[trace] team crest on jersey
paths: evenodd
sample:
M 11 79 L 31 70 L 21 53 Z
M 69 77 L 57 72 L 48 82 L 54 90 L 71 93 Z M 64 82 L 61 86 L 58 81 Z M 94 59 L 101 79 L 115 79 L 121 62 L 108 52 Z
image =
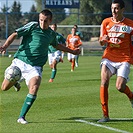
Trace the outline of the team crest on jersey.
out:
M 132 30 L 132 28 L 128 26 L 116 24 L 114 25 L 113 26 L 109 31 L 110 32 L 117 32 L 126 33 L 130 33 Z

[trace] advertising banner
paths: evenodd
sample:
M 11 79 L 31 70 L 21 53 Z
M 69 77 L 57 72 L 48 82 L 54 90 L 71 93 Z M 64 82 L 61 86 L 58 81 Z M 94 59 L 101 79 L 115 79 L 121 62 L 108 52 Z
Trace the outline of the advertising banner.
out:
M 80 6 L 80 0 L 45 0 L 45 8 L 79 8 Z

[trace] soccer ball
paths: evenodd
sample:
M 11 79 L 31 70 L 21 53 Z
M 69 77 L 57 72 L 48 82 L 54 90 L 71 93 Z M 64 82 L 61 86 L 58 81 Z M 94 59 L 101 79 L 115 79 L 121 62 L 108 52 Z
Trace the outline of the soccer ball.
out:
M 21 70 L 16 66 L 9 66 L 5 71 L 5 77 L 8 81 L 13 82 L 19 81 L 21 77 Z
M 11 58 L 13 56 L 11 54 L 7 57 Z

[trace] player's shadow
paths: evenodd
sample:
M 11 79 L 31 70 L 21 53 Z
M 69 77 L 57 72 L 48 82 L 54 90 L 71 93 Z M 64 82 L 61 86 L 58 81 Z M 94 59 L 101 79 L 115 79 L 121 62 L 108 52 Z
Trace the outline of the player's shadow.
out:
M 49 120 L 47 120 L 35 122 L 28 122 L 31 123 L 81 123 L 83 120 L 86 124 L 86 122 L 92 123 L 90 122 L 95 123 L 99 124 L 97 123 L 99 122 L 96 122 L 100 119 L 99 118 L 95 118 L 83 117 L 72 117 L 68 118 L 64 118 Z M 110 118 L 110 121 L 106 123 L 109 123 L 107 124 L 114 123 L 119 123 L 128 122 L 132 122 L 133 124 L 133 119 L 129 118 Z M 103 123 L 99 123 L 100 124 L 105 124 Z
M 82 80 L 77 80 L 80 81 L 100 81 L 102 79 L 80 79 Z
M 65 121 L 69 120 L 67 121 L 73 120 L 78 122 L 78 120 L 81 121 L 79 120 L 84 120 L 90 122 L 96 122 L 100 119 L 99 118 L 95 118 L 81 117 L 72 117 L 68 118 L 62 118 L 57 120 L 67 120 Z M 133 119 L 131 118 L 110 118 L 109 124 L 111 121 L 111 123 L 116 122 L 116 123 L 121 122 L 133 122 Z

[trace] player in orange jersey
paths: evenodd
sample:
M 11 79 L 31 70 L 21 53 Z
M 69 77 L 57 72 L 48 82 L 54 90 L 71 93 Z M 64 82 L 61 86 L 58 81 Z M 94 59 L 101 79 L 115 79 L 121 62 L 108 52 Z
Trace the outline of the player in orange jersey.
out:
M 82 41 L 83 36 L 82 32 L 78 30 L 78 24 L 77 26 L 76 24 L 72 27 L 76 29 L 76 35 L 78 35 Z M 78 67 L 79 65 L 78 61 L 79 59 L 79 55 L 77 55 L 75 59 L 75 66 Z
M 100 97 L 102 108 L 103 114 L 103 118 L 98 121 L 99 122 L 107 122 L 111 119 L 109 119 L 108 102 L 108 93 L 109 81 L 111 77 L 115 74 L 116 74 L 117 77 L 116 82 L 116 86 L 117 90 L 123 93 L 125 93 L 131 102 L 133 108 L 133 94 L 129 88 L 126 84 L 128 80 L 128 76 L 130 72 L 130 65 L 133 64 L 132 59 L 132 52 L 131 37 L 133 34 L 133 21 L 129 19 L 124 17 L 123 14 L 125 6 L 125 3 L 121 0 L 113 0 L 111 5 L 112 17 L 111 17 L 104 19 L 101 25 L 100 38 L 100 43 L 103 47 L 103 45 L 107 45 L 107 47 L 104 52 L 102 57 L 101 64 L 101 80 L 100 93 Z
M 68 35 L 66 41 L 66 43 L 67 47 L 73 50 L 76 48 L 80 47 L 82 44 L 80 37 L 77 35 L 76 34 L 76 29 L 74 28 L 72 28 L 71 34 Z M 75 65 L 75 60 L 76 56 L 74 54 L 68 53 L 68 59 L 71 63 L 71 70 L 73 73 Z

